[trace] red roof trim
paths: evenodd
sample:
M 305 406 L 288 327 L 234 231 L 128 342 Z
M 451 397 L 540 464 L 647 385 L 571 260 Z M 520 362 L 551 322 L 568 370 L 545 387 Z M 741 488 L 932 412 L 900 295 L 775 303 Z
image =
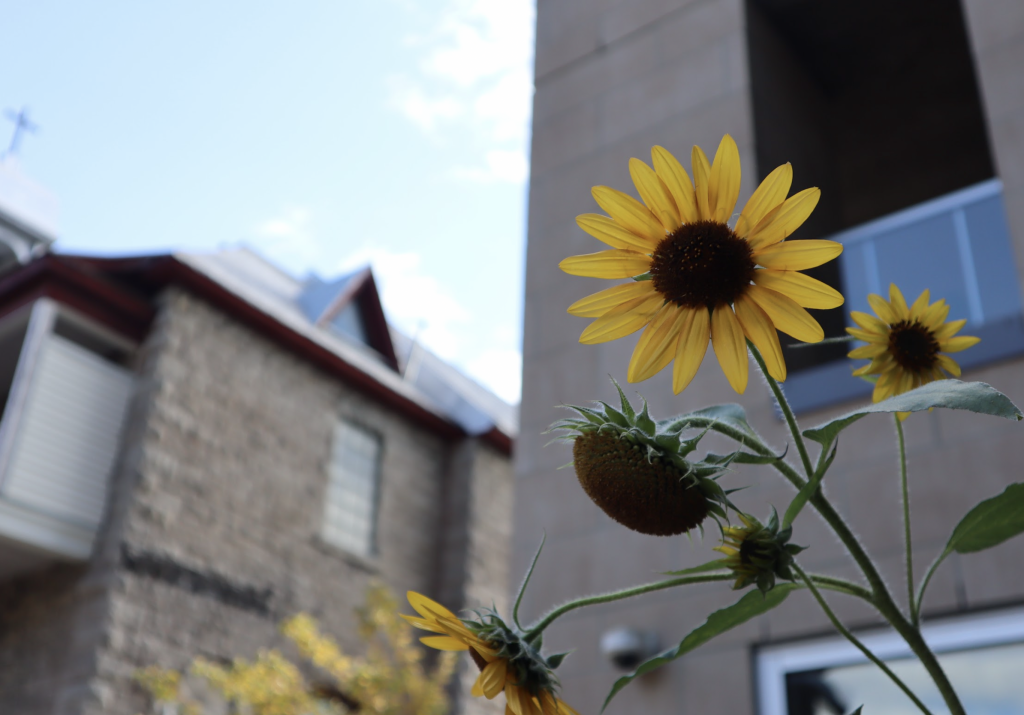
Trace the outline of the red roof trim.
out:
M 139 258 L 108 259 L 82 256 L 58 256 L 48 255 L 0 280 L 0 311 L 5 311 L 12 298 L 29 293 L 23 288 L 42 281 L 48 285 L 49 295 L 136 339 L 143 338 L 155 312 L 149 303 L 112 284 L 104 278 L 143 278 L 147 285 L 178 285 L 207 301 L 371 397 L 390 407 L 443 438 L 456 439 L 467 436 L 459 426 L 395 391 L 318 343 L 294 331 L 204 274 L 170 255 Z M 481 436 L 482 440 L 503 454 L 511 455 L 512 438 L 495 428 Z M 368 281 L 367 285 L 376 293 L 375 285 Z M 22 305 L 31 300 L 27 298 L 16 303 Z

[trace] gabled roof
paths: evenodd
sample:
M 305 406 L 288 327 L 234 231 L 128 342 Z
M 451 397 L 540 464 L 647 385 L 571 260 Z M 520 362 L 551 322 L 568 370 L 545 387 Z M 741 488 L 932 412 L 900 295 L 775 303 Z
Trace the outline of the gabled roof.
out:
M 0 278 L 0 315 L 45 294 L 67 304 L 137 340 L 144 336 L 155 313 L 152 299 L 163 287 L 172 284 L 193 292 L 279 344 L 442 437 L 453 438 L 469 435 L 477 436 L 508 455 L 516 429 L 514 409 L 420 347 L 406 350 L 405 358 L 421 349 L 420 362 L 428 368 L 407 380 L 397 371 L 398 360 L 389 334 L 390 358 L 374 344 L 362 344 L 309 318 L 301 300 L 309 283 L 293 278 L 246 248 L 209 254 L 181 254 L 120 258 L 48 255 Z M 376 308 L 381 308 L 371 274 L 357 280 L 354 273 L 341 285 L 362 281 L 348 302 L 334 301 L 340 306 L 358 305 L 361 291 L 371 291 Z

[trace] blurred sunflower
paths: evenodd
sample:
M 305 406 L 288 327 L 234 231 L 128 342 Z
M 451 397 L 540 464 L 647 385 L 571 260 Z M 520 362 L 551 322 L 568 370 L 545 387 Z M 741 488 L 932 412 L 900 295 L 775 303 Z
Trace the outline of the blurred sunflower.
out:
M 776 328 L 803 342 L 819 342 L 824 336 L 823 330 L 804 308 L 829 309 L 843 304 L 843 296 L 825 284 L 798 272 L 827 262 L 842 253 L 841 244 L 823 240 L 784 241 L 812 214 L 821 192 L 813 187 L 786 198 L 792 183 L 792 167 L 787 162 L 768 175 L 748 201 L 732 228 L 728 224 L 738 199 L 741 175 L 739 152 L 733 139 L 725 134 L 711 164 L 699 146 L 692 149 L 693 182 L 675 157 L 661 146 L 652 148 L 653 168 L 636 158 L 630 160 L 630 173 L 643 203 L 605 185 L 592 188 L 593 197 L 608 215 L 586 214 L 577 217 L 578 226 L 613 249 L 564 259 L 559 267 L 568 274 L 609 279 L 636 278 L 633 282 L 617 285 L 576 302 L 567 311 L 573 315 L 596 318 L 581 334 L 580 343 L 593 344 L 614 340 L 646 327 L 632 355 L 627 374 L 629 382 L 645 381 L 674 361 L 673 388 L 677 394 L 689 384 L 703 360 L 709 341 L 732 388 L 742 394 L 748 382 L 747 338 L 761 351 L 771 376 L 781 381 L 787 374 Z
M 529 644 L 524 641 L 493 612 L 487 612 L 478 622 L 460 619 L 442 605 L 416 592 L 410 591 L 406 594 L 410 604 L 418 613 L 419 617 L 402 614 L 402 618 L 416 627 L 439 635 L 420 638 L 421 642 L 433 648 L 445 651 L 468 651 L 474 662 L 481 671 L 472 688 L 471 694 L 476 697 L 483 696 L 491 700 L 504 691 L 506 698 L 505 715 L 580 715 L 574 709 L 559 699 L 554 693 L 559 683 L 551 665 Z
M 867 343 L 847 354 L 852 359 L 871 359 L 870 363 L 854 371 L 855 376 L 879 375 L 872 396 L 874 403 L 934 381 L 961 375 L 960 365 L 944 353 L 959 352 L 978 343 L 981 338 L 955 335 L 966 323 L 965 319 L 946 322 L 951 307 L 942 299 L 930 304 L 930 293 L 926 288 L 909 307 L 897 285 L 891 283 L 888 301 L 876 294 L 868 295 L 868 301 L 877 316 L 855 311 L 850 314 L 860 328 L 846 328 L 849 334 Z M 903 418 L 908 413 L 899 413 Z

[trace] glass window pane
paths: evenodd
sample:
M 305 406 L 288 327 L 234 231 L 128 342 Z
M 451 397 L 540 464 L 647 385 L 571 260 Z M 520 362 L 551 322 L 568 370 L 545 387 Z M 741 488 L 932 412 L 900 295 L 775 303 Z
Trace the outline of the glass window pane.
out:
M 380 440 L 371 432 L 346 422 L 336 425 L 331 462 L 328 468 L 328 482 L 325 496 L 324 519 L 322 535 L 326 541 L 349 551 L 363 555 L 372 555 L 376 513 L 376 506 L 379 478 Z
M 791 673 L 785 677 L 789 715 L 845 715 L 861 705 L 869 715 L 914 715 L 920 711 L 875 665 L 867 663 Z M 962 700 L 966 711 L 974 715 L 1019 715 L 1024 712 L 1024 688 L 1021 684 L 1021 675 L 1024 671 L 1024 642 L 941 654 L 939 660 Z M 948 710 L 923 667 L 914 658 L 888 661 L 893 671 L 918 695 L 935 715 L 948 715 Z

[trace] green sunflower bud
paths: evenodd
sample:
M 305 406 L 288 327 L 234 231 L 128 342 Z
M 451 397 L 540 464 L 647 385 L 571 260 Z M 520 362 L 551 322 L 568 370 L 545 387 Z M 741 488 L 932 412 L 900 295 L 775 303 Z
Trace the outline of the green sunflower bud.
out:
M 517 629 L 509 627 L 493 609 L 476 610 L 477 618 L 462 621 L 470 631 L 496 651 L 497 657 L 506 661 L 508 670 L 517 686 L 538 697 L 544 690 L 553 694 L 561 685 L 554 671 L 568 654 L 560 653 L 546 658 L 541 655 L 538 642 L 530 644 Z M 471 650 L 474 660 L 482 658 Z M 479 662 L 477 664 L 482 670 L 486 664 Z
M 792 569 L 793 557 L 806 548 L 788 543 L 792 533 L 792 527 L 780 529 L 778 514 L 774 510 L 767 524 L 763 524 L 748 514 L 738 513 L 743 526 L 723 527 L 723 544 L 715 549 L 726 555 L 725 564 L 737 577 L 732 588 L 741 590 L 753 582 L 763 594 L 775 587 L 776 578 L 794 580 Z
M 728 457 L 715 462 L 691 461 L 686 458 L 695 449 L 706 431 L 690 439 L 683 439 L 679 429 L 667 431 L 650 417 L 646 400 L 640 413 L 634 410 L 616 382 L 621 404 L 619 411 L 602 401 L 594 408 L 567 405 L 581 416 L 555 422 L 549 431 L 565 431 L 560 440 L 573 442 L 573 464 L 581 486 L 594 503 L 615 521 L 639 533 L 661 536 L 680 534 L 701 526 L 707 518 L 724 518 L 729 504 L 726 492 L 715 482 L 731 461 Z

